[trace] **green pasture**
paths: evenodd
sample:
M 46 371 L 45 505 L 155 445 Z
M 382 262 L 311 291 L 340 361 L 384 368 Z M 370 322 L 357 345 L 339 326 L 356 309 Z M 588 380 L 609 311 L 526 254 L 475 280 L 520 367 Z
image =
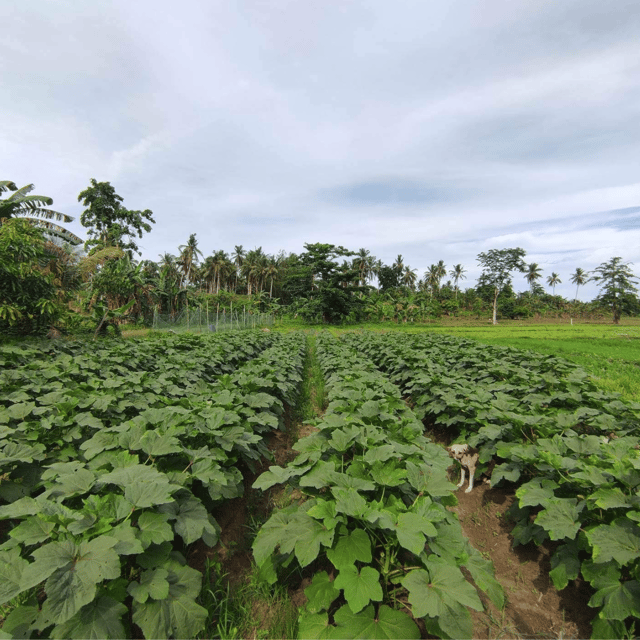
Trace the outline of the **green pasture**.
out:
M 413 333 L 428 331 L 473 339 L 486 344 L 510 346 L 565 358 L 579 365 L 588 372 L 599 387 L 608 392 L 619 392 L 625 400 L 640 402 L 640 318 L 626 318 L 619 325 L 562 320 L 535 324 L 530 321 L 503 321 L 495 326 L 485 320 L 471 323 L 452 320 L 430 324 L 394 323 L 353 325 L 329 328 L 335 334 L 357 330 L 386 331 Z M 311 330 L 328 329 L 326 325 L 312 327 L 300 322 L 282 322 L 278 328 L 282 330 L 306 329 Z

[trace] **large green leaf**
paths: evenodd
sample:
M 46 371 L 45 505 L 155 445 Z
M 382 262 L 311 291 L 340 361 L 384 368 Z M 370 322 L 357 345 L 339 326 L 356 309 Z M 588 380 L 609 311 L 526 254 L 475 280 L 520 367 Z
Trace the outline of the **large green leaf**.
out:
M 577 541 L 572 541 L 558 547 L 551 559 L 551 570 L 549 574 L 553 581 L 554 585 L 557 590 L 561 590 L 565 588 L 570 580 L 574 580 L 578 577 L 580 569 L 579 550 Z
M 631 616 L 638 618 L 640 617 L 640 584 L 634 580 L 629 581 L 613 583 L 601 588 L 593 595 L 588 604 L 593 607 L 602 607 L 602 614 L 605 618 L 622 621 Z
M 335 627 L 329 624 L 328 613 L 316 613 L 304 612 L 299 616 L 298 625 L 298 638 L 305 640 L 330 640 L 335 637 Z
M 167 433 L 162 433 L 157 430 L 147 430 L 140 440 L 140 444 L 143 451 L 151 456 L 157 456 L 166 455 L 174 453 L 181 453 L 183 448 L 178 438 Z
M 126 638 L 127 636 L 121 617 L 127 613 L 127 607 L 107 596 L 101 596 L 84 606 L 70 619 L 54 628 L 51 633 L 51 637 L 55 639 L 75 638 L 79 639 Z
M 544 478 L 542 479 L 536 478 L 520 486 L 516 491 L 516 495 L 519 499 L 519 503 L 520 507 L 541 505 L 545 506 L 551 499 L 555 498 L 554 491 L 558 486 L 557 482 Z
M 434 497 L 446 496 L 452 493 L 455 489 L 455 485 L 448 481 L 446 475 L 442 469 L 438 467 L 432 467 L 425 464 L 419 466 L 410 462 L 406 462 L 407 478 L 412 487 L 418 492 Z
M 618 518 L 608 525 L 600 525 L 586 533 L 588 539 L 593 548 L 593 559 L 599 563 L 614 559 L 622 566 L 640 557 L 640 527 L 626 518 Z
M 416 624 L 407 614 L 393 609 L 386 605 L 380 605 L 376 616 L 374 606 L 370 605 L 358 613 L 354 613 L 349 606 L 345 605 L 336 612 L 334 618 L 337 626 L 332 637 L 348 639 L 357 638 L 377 639 L 384 640 L 388 639 L 411 640 L 420 638 L 420 631 Z
M 382 589 L 379 581 L 380 575 L 378 571 L 371 567 L 366 566 L 359 570 L 354 565 L 342 567 L 334 582 L 335 587 L 344 590 L 345 598 L 352 612 L 356 613 L 362 610 L 371 601 L 381 601 L 383 597 Z
M 201 573 L 187 566 L 182 566 L 175 561 L 171 561 L 164 567 L 169 571 L 166 580 L 169 585 L 168 597 L 160 600 L 148 599 L 143 603 L 133 601 L 133 622 L 139 626 L 146 638 L 192 638 L 201 632 L 204 627 L 208 614 L 207 610 L 195 602 L 201 586 Z
M 11 530 L 9 534 L 13 539 L 26 545 L 32 545 L 43 542 L 49 538 L 51 533 L 55 527 L 55 523 L 44 519 L 39 515 L 35 515 L 29 517 Z
M 464 565 L 469 571 L 474 581 L 478 587 L 487 594 L 496 607 L 500 609 L 504 608 L 505 598 L 504 591 L 502 585 L 495 578 L 493 565 L 490 561 L 485 559 L 480 553 L 467 542 L 466 547 L 468 558 Z
M 270 466 L 268 471 L 261 474 L 256 480 L 252 486 L 263 491 L 277 484 L 283 484 L 293 477 L 296 477 L 305 474 L 311 467 L 311 465 L 300 467 L 289 466 L 285 468 L 277 466 Z
M 395 527 L 395 531 L 401 546 L 418 555 L 424 550 L 426 540 L 426 536 L 435 537 L 437 533 L 434 524 L 425 517 L 413 512 L 407 512 L 398 515 Z
M 334 582 L 330 580 L 326 571 L 322 571 L 315 574 L 310 585 L 304 591 L 307 598 L 306 610 L 310 613 L 318 613 L 324 610 L 328 610 L 332 602 L 340 595 L 340 591 L 335 587 Z
M 161 600 L 167 598 L 169 594 L 169 583 L 167 579 L 169 571 L 162 567 L 142 571 L 140 582 L 133 582 L 129 583 L 128 592 L 137 603 L 145 603 L 149 597 L 155 600 Z
M 332 544 L 335 531 L 327 529 L 304 511 L 298 510 L 294 507 L 277 512 L 265 523 L 257 535 L 253 545 L 254 556 L 257 564 L 260 567 L 279 545 L 281 554 L 289 554 L 295 552 L 296 557 L 302 566 L 306 566 L 318 556 L 321 544 L 329 548 Z
M 166 513 L 161 513 L 146 511 L 141 513 L 137 523 L 139 529 L 137 536 L 145 550 L 151 543 L 159 544 L 163 542 L 171 542 L 174 538 L 173 530 L 168 521 L 170 516 Z
M 107 484 L 115 484 L 123 488 L 125 497 L 135 508 L 144 508 L 168 503 L 173 500 L 172 495 L 180 486 L 170 484 L 168 476 L 149 466 L 137 464 L 123 468 L 117 469 L 100 477 L 99 482 Z
M 77 547 L 74 545 L 73 553 L 60 549 L 60 559 L 67 561 L 52 573 L 45 584 L 46 597 L 36 628 L 43 629 L 52 623 L 59 624 L 67 621 L 83 607 L 95 598 L 97 584 L 106 579 L 114 579 L 120 576 L 121 569 L 119 556 L 112 548 L 119 542 L 114 538 L 107 536 L 101 536 L 87 542 L 82 542 Z
M 28 565 L 27 561 L 20 557 L 20 549 L 17 547 L 10 550 L 0 552 L 0 604 L 7 602 L 25 589 L 21 586 L 23 573 Z
M 573 539 L 580 528 L 581 524 L 580 514 L 584 508 L 584 502 L 578 503 L 576 499 L 572 498 L 552 498 L 547 503 L 547 508 L 541 511 L 536 517 L 535 524 L 548 531 L 551 540 L 559 540 L 565 538 Z
M 331 490 L 336 500 L 336 511 L 352 517 L 364 517 L 368 509 L 367 503 L 364 498 L 354 488 L 342 489 L 344 488 L 333 487 Z
M 428 571 L 421 569 L 412 571 L 400 582 L 409 592 L 409 601 L 416 617 L 428 616 L 435 618 L 448 613 L 447 607 L 455 607 L 458 603 L 476 610 L 481 611 L 483 607 L 475 590 L 466 580 L 458 568 L 433 556 L 429 556 Z
M 371 541 L 367 533 L 362 529 L 356 529 L 351 532 L 340 536 L 334 548 L 327 551 L 326 555 L 336 568 L 340 570 L 346 566 L 353 566 L 357 560 L 366 563 L 370 563 L 372 559 L 371 548 Z
M 174 521 L 174 528 L 176 533 L 181 536 L 185 543 L 189 544 L 201 538 L 205 539 L 205 543 L 209 546 L 216 546 L 219 534 L 219 529 L 215 521 L 211 522 L 207 511 L 201 501 L 192 494 L 185 498 L 181 497 L 178 501 L 160 506 L 159 511 L 168 515 L 170 520 Z

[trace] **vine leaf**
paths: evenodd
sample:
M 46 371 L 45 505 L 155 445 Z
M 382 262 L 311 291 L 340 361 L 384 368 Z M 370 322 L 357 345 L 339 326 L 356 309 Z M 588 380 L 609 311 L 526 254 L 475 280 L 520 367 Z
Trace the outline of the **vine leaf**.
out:
M 315 574 L 311 584 L 304 591 L 308 601 L 306 605 L 307 612 L 314 614 L 324 610 L 328 610 L 332 602 L 340 595 L 340 591 L 335 587 L 334 582 L 330 580 L 326 570 Z
M 328 613 L 310 613 L 304 612 L 299 616 L 298 627 L 299 627 L 298 636 L 300 638 L 319 640 L 329 640 L 335 637 L 335 627 L 329 624 Z
M 179 489 L 179 485 L 170 485 L 168 476 L 149 466 L 137 464 L 117 469 L 98 478 L 100 483 L 110 483 L 115 484 L 123 488 L 125 497 L 135 508 L 145 508 L 167 503 L 172 501 L 172 493 Z
M 625 518 L 618 518 L 608 525 L 597 526 L 586 534 L 589 542 L 593 547 L 593 559 L 599 563 L 614 559 L 622 566 L 636 559 L 640 554 L 640 527 Z
M 96 585 L 103 580 L 119 578 L 121 571 L 119 556 L 113 548 L 119 541 L 109 536 L 101 536 L 87 542 L 82 542 L 77 546 L 71 542 L 66 543 L 69 547 L 63 549 L 59 548 L 59 561 L 64 563 L 50 575 L 45 584 L 45 589 L 47 596 L 35 628 L 43 629 L 53 623 L 58 624 L 64 623 L 77 613 L 83 606 L 94 600 L 96 593 Z M 51 543 L 50 547 L 60 543 Z
M 354 565 L 355 561 L 360 561 L 366 563 L 370 563 L 372 559 L 371 548 L 371 542 L 367 533 L 362 529 L 356 529 L 350 533 L 340 536 L 335 548 L 328 550 L 326 555 L 336 568 L 340 570 L 346 567 Z
M 409 512 L 399 514 L 397 520 L 395 529 L 399 544 L 416 555 L 418 555 L 423 551 L 425 546 L 426 536 L 435 537 L 437 533 L 435 526 L 427 518 L 416 513 Z
M 163 567 L 168 570 L 167 581 L 169 585 L 168 597 L 160 600 L 148 599 L 145 603 L 133 602 L 133 622 L 139 626 L 146 638 L 164 638 L 173 637 L 180 638 L 195 637 L 204 627 L 208 614 L 207 610 L 197 604 L 195 600 L 199 594 L 201 583 L 201 573 L 172 559 Z
M 345 597 L 350 608 L 353 613 L 357 613 L 363 609 L 371 600 L 376 601 L 381 601 L 383 596 L 382 589 L 379 581 L 380 575 L 378 571 L 371 567 L 366 566 L 359 570 L 354 565 L 343 567 L 334 582 L 335 587 L 344 590 Z
M 336 612 L 334 618 L 337 625 L 334 630 L 333 637 L 346 639 L 353 638 L 414 640 L 420 638 L 420 631 L 416 624 L 407 614 L 393 609 L 385 605 L 381 605 L 376 616 L 373 604 L 368 606 L 360 613 L 354 613 L 346 604 Z
M 551 559 L 551 570 L 549 574 L 553 581 L 555 588 L 558 590 L 564 589 L 570 580 L 574 580 L 578 577 L 580 570 L 580 561 L 578 555 L 579 551 L 577 541 L 574 540 L 558 547 Z
M 169 594 L 169 583 L 167 579 L 169 573 L 167 569 L 161 567 L 147 570 L 142 573 L 140 582 L 131 582 L 128 588 L 128 592 L 137 603 L 145 603 L 149 597 L 155 600 L 161 600 L 167 598 Z
M 519 497 L 519 507 L 545 505 L 551 500 L 555 498 L 554 491 L 559 485 L 555 482 L 547 478 L 540 479 L 536 478 L 520 486 L 516 492 L 516 497 Z
M 20 557 L 20 549 L 17 547 L 7 551 L 0 552 L 0 604 L 4 604 L 22 591 L 23 587 L 21 585 L 23 572 L 29 566 L 27 561 Z
M 640 617 L 640 584 L 634 580 L 623 582 L 613 582 L 601 588 L 593 595 L 588 604 L 592 607 L 602 607 L 601 613 L 603 617 L 612 620 L 624 621 L 628 616 Z
M 137 523 L 139 528 L 137 536 L 145 550 L 151 543 L 159 544 L 172 541 L 174 537 L 172 528 L 168 521 L 169 516 L 165 513 L 161 513 L 146 511 L 141 513 Z
M 66 638 L 126 638 L 126 632 L 121 620 L 122 616 L 127 612 L 126 606 L 107 596 L 102 596 L 82 607 L 79 612 L 67 621 L 55 627 L 50 634 L 52 638 L 62 640 Z
M 541 511 L 536 517 L 535 524 L 540 526 L 548 532 L 551 540 L 557 540 L 565 538 L 573 539 L 581 526 L 580 513 L 584 507 L 584 502 L 578 503 L 575 498 L 554 498 L 547 502 L 547 508 Z
M 437 618 L 448 613 L 447 607 L 454 607 L 459 603 L 481 612 L 483 608 L 475 589 L 465 579 L 459 569 L 433 556 L 428 556 L 428 571 L 421 569 L 412 571 L 400 582 L 409 592 L 409 601 L 416 617 L 429 616 L 433 618 Z

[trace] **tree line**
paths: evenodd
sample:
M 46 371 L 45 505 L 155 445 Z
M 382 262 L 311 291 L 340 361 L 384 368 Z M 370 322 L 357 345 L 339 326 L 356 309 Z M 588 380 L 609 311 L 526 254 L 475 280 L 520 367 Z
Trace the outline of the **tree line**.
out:
M 232 251 L 218 250 L 204 257 L 194 233 L 173 253 L 165 252 L 156 260 L 141 260 L 137 241 L 155 225 L 152 211 L 127 209 L 111 184 L 94 180 L 77 197 L 85 208 L 79 221 L 87 229 L 85 242 L 60 225 L 73 219 L 49 208 L 53 203 L 50 197 L 30 195 L 33 185 L 18 188 L 12 181 L 0 181 L 0 330 L 16 333 L 43 333 L 53 328 L 73 332 L 90 325 L 102 333 L 125 317 L 149 324 L 155 313 L 175 315 L 190 305 L 214 304 L 219 307 L 241 302 L 246 308 L 298 317 L 307 321 L 334 323 L 372 321 L 420 322 L 446 315 L 478 316 L 491 312 L 494 324 L 499 317 L 518 318 L 552 314 L 593 315 L 610 312 L 616 324 L 624 314 L 640 315 L 635 275 L 621 257 L 613 257 L 590 273 L 578 267 L 569 280 L 577 287 L 573 302 L 555 295 L 555 286 L 563 281 L 555 271 L 546 280 L 550 294 L 541 286 L 542 270 L 538 263 L 525 263 L 526 252 L 521 248 L 494 249 L 476 256 L 482 271 L 475 287 L 460 287 L 468 272 L 461 263 L 448 268 L 442 260 L 429 266 L 421 278 L 399 254 L 392 264 L 385 264 L 364 248 L 354 251 L 333 244 L 305 243 L 303 252 L 268 255 L 260 247 L 249 250 L 237 244 Z M 600 294 L 590 303 L 577 302 L 578 289 L 592 279 L 600 285 Z M 523 273 L 530 290 L 518 293 L 513 290 L 513 274 Z

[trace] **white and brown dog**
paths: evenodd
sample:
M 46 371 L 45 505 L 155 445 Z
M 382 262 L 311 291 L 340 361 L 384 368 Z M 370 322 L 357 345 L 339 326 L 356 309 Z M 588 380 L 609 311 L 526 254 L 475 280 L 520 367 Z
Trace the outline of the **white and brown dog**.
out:
M 478 450 L 466 444 L 454 444 L 447 448 L 449 455 L 460 463 L 461 467 L 461 479 L 457 486 L 459 489 L 464 484 L 465 478 L 465 467 L 469 473 L 469 485 L 465 492 L 468 493 L 472 491 L 474 484 L 474 477 L 476 470 L 476 466 L 478 462 Z

